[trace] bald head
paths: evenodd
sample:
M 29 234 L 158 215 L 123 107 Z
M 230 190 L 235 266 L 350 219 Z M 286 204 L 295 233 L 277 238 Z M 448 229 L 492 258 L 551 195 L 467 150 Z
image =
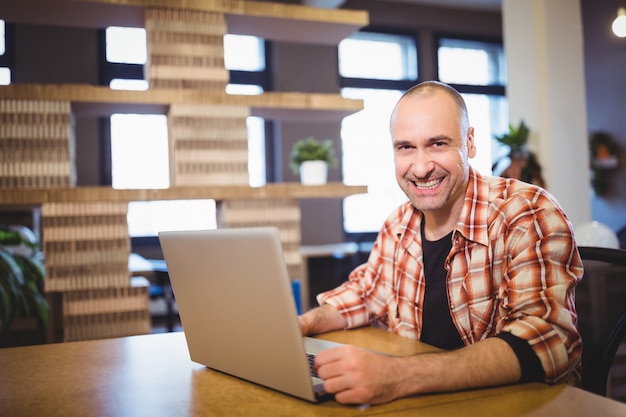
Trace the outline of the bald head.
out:
M 467 134 L 469 126 L 469 121 L 467 109 L 464 99 L 457 90 L 447 84 L 436 81 L 426 81 L 412 87 L 404 93 L 396 105 L 396 107 L 406 99 L 413 98 L 424 98 L 426 99 L 433 96 L 436 92 L 442 92 L 449 96 L 453 101 L 455 103 L 459 119 L 459 125 L 463 136 Z M 394 109 L 391 119 L 392 125 L 395 118 L 396 109 Z

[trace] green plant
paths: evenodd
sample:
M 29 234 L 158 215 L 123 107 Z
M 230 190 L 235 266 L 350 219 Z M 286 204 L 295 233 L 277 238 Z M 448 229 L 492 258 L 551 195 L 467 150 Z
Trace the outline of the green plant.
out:
M 45 273 L 41 252 L 36 243 L 27 239 L 17 230 L 0 225 L 0 336 L 8 333 L 14 320 L 19 317 L 36 317 L 44 326 L 48 319 L 50 308 L 43 292 Z
M 527 145 L 530 132 L 528 127 L 522 119 L 517 127 L 509 123 L 509 128 L 508 132 L 500 136 L 494 136 L 497 141 L 509 147 L 509 151 L 508 158 L 510 158 L 510 166 L 499 175 L 509 177 L 513 177 L 528 183 L 532 183 L 541 187 L 545 187 L 545 182 L 543 178 L 542 171 L 538 158 L 532 151 L 528 150 Z M 498 167 L 500 161 L 495 162 L 492 168 Z
M 298 174 L 300 166 L 304 161 L 319 160 L 326 161 L 332 168 L 336 163 L 336 157 L 333 143 L 330 139 L 319 141 L 312 137 L 307 137 L 309 138 L 299 140 L 293 145 L 290 157 L 290 166 L 294 174 Z
M 518 127 L 509 124 L 509 132 L 499 136 L 495 136 L 496 140 L 510 147 L 511 157 L 526 157 L 526 146 L 529 135 L 529 128 L 522 119 Z

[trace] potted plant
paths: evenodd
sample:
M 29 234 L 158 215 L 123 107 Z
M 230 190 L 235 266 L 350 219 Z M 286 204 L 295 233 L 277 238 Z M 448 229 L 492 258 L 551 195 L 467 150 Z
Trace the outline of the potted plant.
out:
M 0 226 L 0 340 L 8 333 L 15 319 L 25 317 L 35 317 L 42 327 L 47 323 L 50 308 L 43 292 L 45 273 L 43 262 L 43 255 L 38 246 L 34 234 L 28 228 L 13 226 Z
M 327 177 L 328 167 L 332 167 L 336 164 L 336 160 L 334 146 L 332 140 L 328 139 L 319 141 L 312 137 L 308 137 L 297 141 L 293 146 L 290 156 L 290 166 L 294 173 L 300 175 L 301 183 L 307 185 L 318 185 L 327 183 Z
M 515 178 L 543 187 L 545 187 L 545 183 L 542 175 L 542 169 L 535 154 L 528 150 L 527 144 L 530 132 L 528 127 L 522 119 L 517 127 L 509 123 L 509 131 L 501 136 L 495 136 L 495 139 L 502 144 L 509 146 L 510 150 L 508 157 L 510 158 L 510 164 L 499 176 Z M 494 167 L 498 165 L 497 162 Z

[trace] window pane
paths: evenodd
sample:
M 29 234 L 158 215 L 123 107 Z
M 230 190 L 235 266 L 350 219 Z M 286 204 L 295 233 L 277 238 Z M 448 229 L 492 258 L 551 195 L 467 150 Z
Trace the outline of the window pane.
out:
M 0 67 L 0 85 L 9 85 L 11 82 L 11 72 L 9 68 L 4 67 Z
M 264 91 L 262 87 L 257 85 L 245 84 L 227 84 L 225 92 L 228 94 L 239 95 L 258 95 L 263 93 Z
M 0 55 L 4 55 L 6 51 L 6 47 L 5 26 L 5 21 L 0 19 Z
M 263 39 L 253 36 L 228 34 L 224 36 L 224 53 L 225 67 L 230 70 L 253 71 L 261 71 L 265 70 L 265 56 Z
M 149 83 L 145 80 L 120 79 L 113 79 L 110 83 L 110 88 L 116 90 L 127 90 L 144 91 L 149 88 Z
M 504 61 L 504 55 L 502 46 L 498 44 L 474 41 L 454 39 L 441 39 L 439 43 L 438 54 L 439 81 L 455 84 L 484 85 L 504 85 L 506 81 L 506 71 Z
M 501 96 L 492 96 L 476 94 L 462 94 L 468 108 L 468 112 L 471 126 L 474 126 L 475 132 L 475 142 L 477 150 L 476 156 L 470 160 L 471 165 L 478 171 L 485 175 L 492 175 L 492 162 L 499 157 L 501 151 L 494 135 L 500 134 L 508 125 L 508 107 L 506 98 Z
M 391 139 L 388 126 L 391 113 L 396 102 L 403 92 L 390 90 L 358 89 L 343 88 L 342 97 L 364 100 L 364 110 L 343 119 L 342 127 L 342 158 L 344 182 L 349 185 L 368 185 L 368 194 L 350 196 L 344 199 L 344 229 L 350 233 L 369 232 L 378 231 L 392 210 L 407 199 L 397 184 L 395 177 Z
M 415 42 L 413 38 L 406 36 L 363 32 L 359 32 L 340 42 L 339 47 L 339 74 L 344 77 L 377 79 L 398 80 L 417 80 L 417 56 Z
M 265 122 L 263 118 L 251 116 L 247 118 L 248 144 L 248 159 L 249 185 L 253 187 L 265 186 L 266 182 L 265 147 Z
M 169 171 L 167 117 L 162 115 L 114 114 L 111 119 L 112 186 L 117 189 L 142 189 L 165 188 L 169 187 Z
M 108 62 L 135 64 L 145 64 L 147 60 L 146 31 L 142 28 L 116 27 L 112 26 L 106 28 L 106 58 Z
M 156 236 L 159 231 L 174 230 L 190 230 L 217 229 L 216 212 L 216 205 L 214 200 L 176 200 L 174 201 L 151 201 L 129 202 L 128 215 L 129 234 L 131 237 L 146 236 Z
M 388 127 L 391 111 L 401 95 L 400 91 L 357 89 L 344 88 L 341 95 L 347 98 L 364 100 L 364 109 L 360 112 L 345 118 L 342 127 L 343 179 L 347 185 L 368 185 L 368 193 L 344 198 L 344 229 L 350 233 L 377 232 L 392 210 L 405 201 L 406 197 L 397 184 L 393 159 L 393 151 Z M 492 159 L 497 143 L 493 138 L 507 126 L 507 106 L 505 97 L 463 94 L 468 110 L 471 125 L 475 127 L 475 139 L 477 154 L 470 162 L 472 166 L 485 175 L 491 174 Z

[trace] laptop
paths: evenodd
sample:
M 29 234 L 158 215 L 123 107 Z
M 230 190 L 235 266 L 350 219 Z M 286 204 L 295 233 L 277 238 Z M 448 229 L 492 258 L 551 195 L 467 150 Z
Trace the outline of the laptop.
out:
M 324 393 L 321 380 L 310 373 L 310 356 L 320 351 L 340 344 L 302 336 L 297 316 L 296 306 L 284 258 L 278 229 L 269 227 L 190 231 L 161 231 L 159 238 L 179 312 L 191 360 L 221 372 L 312 402 L 319 402 L 333 397 Z

